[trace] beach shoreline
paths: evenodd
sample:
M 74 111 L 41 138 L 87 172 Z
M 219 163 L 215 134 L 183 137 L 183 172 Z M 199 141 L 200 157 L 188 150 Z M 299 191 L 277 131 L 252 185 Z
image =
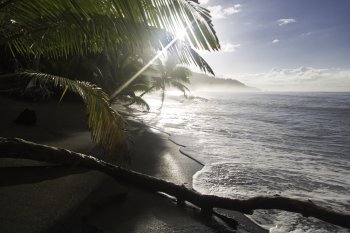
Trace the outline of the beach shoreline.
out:
M 181 173 L 186 174 L 185 182 L 186 186 L 192 189 L 193 176 L 202 169 L 205 165 L 200 161 L 186 153 L 184 153 L 181 149 L 186 147 L 186 145 L 181 144 L 176 141 L 172 139 L 172 135 L 165 131 L 146 124 L 146 123 L 138 121 L 131 121 L 137 125 L 141 128 L 150 129 L 153 134 L 157 134 L 164 141 L 163 144 L 166 144 L 169 148 L 165 151 L 171 151 L 173 158 L 178 162 L 182 161 L 183 164 L 179 165 L 182 169 Z M 221 210 L 217 210 L 221 213 L 234 219 L 239 222 L 238 232 L 269 232 L 261 226 L 252 219 L 239 212 L 235 211 Z M 150 175 L 158 176 L 142 169 L 133 166 L 133 170 Z M 163 174 L 162 177 L 158 178 L 164 179 L 164 177 L 168 177 L 166 180 L 178 183 L 172 178 L 178 176 L 175 174 L 168 176 Z M 141 146 L 142 149 L 144 146 Z M 152 155 L 157 156 L 158 155 Z M 179 170 L 176 171 L 179 172 Z
M 172 232 L 178 230 L 182 232 L 217 232 L 222 226 L 217 222 L 206 219 L 201 219 L 198 209 L 180 208 L 170 199 L 132 187 L 125 187 L 121 186 L 111 178 L 99 172 L 73 167 L 67 167 L 35 162 L 27 160 L 1 159 L 0 170 L 3 175 L 1 180 L 0 193 L 2 209 L 0 215 L 2 232 L 88 232 L 93 230 L 103 232 Z M 80 104 L 70 103 L 54 106 L 47 104 L 24 103 L 8 99 L 0 98 L 0 102 L 5 109 L 0 126 L 1 137 L 19 137 L 36 142 L 70 149 L 79 152 L 101 156 L 92 141 L 86 127 L 81 119 L 85 117 L 84 107 Z M 203 167 L 189 158 L 180 153 L 179 146 L 169 140 L 169 135 L 157 131 L 140 122 L 134 121 L 129 121 L 129 131 L 133 142 L 132 169 L 136 171 L 163 179 L 192 188 L 192 176 Z M 13 119 L 25 108 L 34 109 L 38 115 L 38 126 L 28 128 L 12 124 Z M 245 221 L 246 217 L 241 214 L 233 217 L 241 223 L 237 232 L 267 232 L 250 221 Z

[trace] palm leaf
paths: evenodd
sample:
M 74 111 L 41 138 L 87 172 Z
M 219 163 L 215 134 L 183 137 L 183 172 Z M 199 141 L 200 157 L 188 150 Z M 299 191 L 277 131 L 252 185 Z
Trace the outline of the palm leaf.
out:
M 185 83 L 190 83 L 190 79 L 188 78 L 192 73 L 190 69 L 186 67 L 178 65 L 170 72 L 169 77 L 171 77 L 172 80 L 176 80 Z
M 196 4 L 183 0 L 103 0 L 99 1 L 93 0 L 62 0 L 58 1 L 52 0 L 34 0 L 30 1 L 14 1 L 0 9 L 0 44 L 7 44 L 15 51 L 23 54 L 46 55 L 56 57 L 67 56 L 73 54 L 83 55 L 89 52 L 98 52 L 108 48 L 114 49 L 116 45 L 121 45 L 132 50 L 147 41 L 157 40 L 150 29 L 155 28 L 164 29 L 174 35 L 180 30 L 187 28 L 187 39 L 190 45 L 200 49 L 215 50 L 219 49 L 219 43 L 207 12 Z M 138 43 L 135 39 L 136 38 L 143 43 Z
M 196 49 L 217 50 L 220 46 L 209 15 L 208 11 L 191 1 L 183 0 L 52 0 L 0 0 L 0 46 L 8 46 L 15 56 L 19 54 L 34 57 L 44 56 L 50 58 L 66 58 L 72 55 L 86 55 L 92 53 L 99 53 L 103 51 L 114 51 L 121 47 L 129 51 L 141 51 L 145 48 L 151 47 L 155 50 L 162 46 L 162 38 L 157 37 L 162 33 L 153 33 L 166 30 L 169 34 L 165 40 L 171 40 L 178 31 L 186 29 L 187 35 L 185 48 L 195 47 Z M 87 107 L 89 126 L 92 132 L 92 138 L 112 151 L 117 148 L 118 143 L 125 140 L 123 131 L 124 125 L 120 116 L 110 108 L 108 96 L 100 89 L 86 82 L 74 81 L 57 76 L 31 71 L 17 73 L 17 74 L 53 83 L 76 93 L 82 97 Z M 182 51 L 182 45 L 174 45 L 174 50 L 185 64 L 193 63 L 201 66 L 200 69 L 211 72 L 211 68 L 198 57 L 193 55 L 189 49 Z M 162 103 L 164 100 L 164 82 L 162 82 L 161 88 L 163 92 Z
M 173 55 L 176 55 L 179 61 L 179 63 L 184 64 L 193 64 L 200 68 L 201 71 L 209 73 L 215 76 L 215 74 L 210 65 L 206 62 L 204 58 L 200 56 L 196 50 L 195 50 L 190 46 L 186 44 L 182 43 L 181 45 L 177 45 L 177 44 L 174 45 L 169 48 L 169 52 Z
M 148 111 L 150 110 L 150 106 L 148 104 L 143 98 L 139 96 L 135 96 L 134 98 L 133 96 L 133 104 L 135 104 L 142 107 L 146 108 L 147 112 Z
M 143 92 L 147 91 L 150 87 L 149 84 L 143 83 L 138 83 L 133 85 L 132 84 L 131 89 L 135 92 Z
M 23 71 L 14 74 L 16 75 L 24 77 L 32 78 L 40 82 L 48 82 L 52 83 L 56 86 L 69 89 L 68 90 L 77 94 L 82 98 L 86 106 L 88 118 L 88 125 L 90 129 L 92 138 L 95 141 L 100 144 L 110 152 L 114 153 L 119 151 L 121 145 L 125 145 L 126 141 L 126 136 L 124 132 L 125 123 L 120 115 L 110 107 L 108 95 L 99 88 L 98 87 L 87 82 L 80 81 L 76 81 L 61 77 L 39 72 L 31 71 Z
M 180 82 L 173 80 L 172 80 L 170 85 L 173 87 L 174 87 L 179 90 L 186 96 L 186 92 L 190 92 L 190 91 L 185 85 Z

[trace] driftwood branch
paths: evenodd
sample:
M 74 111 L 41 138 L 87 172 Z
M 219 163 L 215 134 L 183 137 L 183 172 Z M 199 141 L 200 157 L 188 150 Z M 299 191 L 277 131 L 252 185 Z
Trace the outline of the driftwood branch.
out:
M 255 209 L 274 209 L 292 212 L 299 213 L 306 217 L 313 217 L 335 225 L 350 229 L 350 215 L 348 214 L 339 212 L 319 206 L 310 201 L 305 201 L 278 196 L 268 197 L 270 196 L 260 196 L 244 200 L 227 198 L 210 195 L 204 195 L 180 185 L 169 182 L 139 173 L 119 167 L 97 159 L 91 156 L 86 155 L 59 148 L 42 145 L 16 138 L 0 138 L 0 157 L 5 158 L 9 158 L 28 159 L 40 161 L 70 165 L 76 165 L 87 168 L 100 171 L 111 176 L 121 183 L 128 185 L 133 185 L 146 190 L 158 192 L 162 192 L 175 197 L 180 203 L 187 201 L 201 208 L 204 213 L 212 213 L 212 208 L 218 208 L 238 211 L 247 214 L 252 214 Z

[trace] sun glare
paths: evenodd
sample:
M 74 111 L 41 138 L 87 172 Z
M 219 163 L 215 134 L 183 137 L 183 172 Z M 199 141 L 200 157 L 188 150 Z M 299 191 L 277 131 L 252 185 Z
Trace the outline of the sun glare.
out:
M 187 32 L 188 28 L 190 30 L 192 29 L 188 27 L 194 22 L 194 20 L 185 28 L 181 28 L 177 29 L 175 35 L 176 37 L 171 41 L 160 51 L 145 65 L 136 73 L 131 77 L 117 90 L 112 94 L 110 98 L 112 99 L 114 98 L 123 90 L 134 80 L 151 65 L 152 65 L 154 61 L 155 61 L 159 58 L 175 43 L 179 40 L 185 40 L 183 39 L 187 36 Z
M 186 35 L 186 30 L 184 29 L 180 29 L 176 31 L 176 38 L 179 40 L 183 41 L 185 39 Z

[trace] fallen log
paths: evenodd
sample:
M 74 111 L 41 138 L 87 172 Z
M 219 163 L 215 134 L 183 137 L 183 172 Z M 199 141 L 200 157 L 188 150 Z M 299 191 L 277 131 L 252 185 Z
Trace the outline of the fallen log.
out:
M 261 209 L 271 209 L 282 210 L 301 214 L 306 217 L 313 217 L 335 225 L 350 229 L 350 215 L 348 214 L 339 212 L 319 206 L 310 201 L 306 201 L 279 196 L 260 196 L 244 200 L 227 198 L 211 195 L 204 195 L 180 185 L 122 168 L 87 155 L 60 148 L 43 145 L 16 138 L 4 138 L 0 137 L 0 157 L 6 158 L 29 159 L 39 161 L 69 165 L 73 165 L 100 171 L 111 176 L 122 184 L 131 185 L 147 190 L 157 192 L 162 192 L 172 196 L 176 197 L 179 203 L 187 201 L 201 208 L 202 212 L 209 214 L 213 212 L 213 208 L 218 208 L 238 211 L 247 214 L 252 214 L 254 210 Z

